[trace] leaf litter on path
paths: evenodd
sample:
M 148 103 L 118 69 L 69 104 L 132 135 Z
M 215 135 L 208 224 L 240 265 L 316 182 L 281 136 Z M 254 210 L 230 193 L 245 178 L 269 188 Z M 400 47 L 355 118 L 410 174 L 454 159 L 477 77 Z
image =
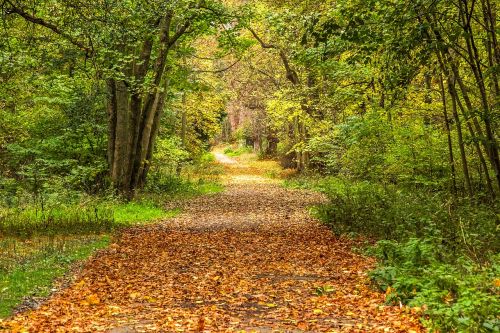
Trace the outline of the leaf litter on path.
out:
M 263 177 L 264 171 L 232 163 L 226 163 L 228 185 L 225 192 L 193 199 L 181 203 L 185 212 L 178 217 L 153 225 L 130 228 L 121 233 L 114 244 L 88 261 L 74 284 L 56 295 L 38 309 L 20 314 L 0 324 L 0 330 L 14 332 L 100 332 L 121 333 L 144 332 L 423 332 L 418 318 L 409 308 L 384 305 L 384 294 L 374 291 L 366 274 L 374 265 L 374 260 L 352 252 L 353 242 L 335 237 L 329 230 L 308 214 L 306 208 L 325 199 L 319 194 L 307 191 L 285 189 Z

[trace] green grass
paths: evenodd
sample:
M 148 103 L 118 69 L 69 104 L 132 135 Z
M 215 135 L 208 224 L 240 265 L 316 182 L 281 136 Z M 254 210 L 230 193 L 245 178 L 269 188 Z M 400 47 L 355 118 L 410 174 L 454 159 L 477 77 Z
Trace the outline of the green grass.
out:
M 46 209 L 44 211 L 30 207 L 23 209 L 9 209 L 3 210 L 0 216 L 0 235 L 7 237 L 14 237 L 27 238 L 44 235 L 79 234 L 85 235 L 90 234 L 97 234 L 109 231 L 113 228 L 113 211 L 105 207 L 73 205 L 70 206 L 61 206 L 56 208 Z
M 130 202 L 128 203 L 123 203 L 112 207 L 114 214 L 114 220 L 117 225 L 130 225 L 149 222 L 162 219 L 175 217 L 181 210 L 165 210 L 150 202 Z
M 224 154 L 230 157 L 236 157 L 240 156 L 244 154 L 248 154 L 253 152 L 253 149 L 249 147 L 247 147 L 243 146 L 245 147 L 239 147 L 235 149 L 234 149 L 231 147 L 229 147 L 224 150 Z
M 206 154 L 200 162 L 185 170 L 182 176 L 162 174 L 152 175 L 144 192 L 138 194 L 134 201 L 125 202 L 115 197 L 88 197 L 77 202 L 69 202 L 45 208 L 43 212 L 37 207 L 0 208 L 0 318 L 10 316 L 15 308 L 21 304 L 26 297 L 44 297 L 49 295 L 54 280 L 66 274 L 73 263 L 88 258 L 97 249 L 106 247 L 114 231 L 121 228 L 150 223 L 160 220 L 174 217 L 180 213 L 180 209 L 167 210 L 163 208 L 165 202 L 190 198 L 195 196 L 221 192 L 223 188 L 218 178 L 223 171 L 221 166 L 215 162 L 211 154 Z
M 107 201 L 87 206 L 75 205 L 53 209 L 41 213 L 32 208 L 21 210 L 10 210 L 0 217 L 0 234 L 4 237 L 17 237 L 26 239 L 40 236 L 63 235 L 84 235 L 106 233 L 116 228 L 175 216 L 179 211 L 167 211 L 151 201 L 145 200 L 140 200 L 131 202 Z M 197 189 L 201 194 L 210 193 L 214 188 L 214 184 L 207 184 Z
M 2 232 L 0 238 L 0 318 L 9 316 L 25 297 L 44 297 L 48 295 L 55 279 L 67 273 L 72 263 L 88 258 L 95 250 L 106 247 L 113 231 L 120 228 L 148 223 L 162 219 L 175 217 L 181 210 L 165 210 L 153 202 L 144 200 L 133 201 L 128 203 L 111 200 L 92 205 L 92 207 L 86 208 L 76 205 L 51 211 L 45 214 L 35 213 L 33 209 L 27 209 L 17 215 L 11 212 L 0 226 Z M 95 216 L 95 211 L 107 212 L 105 222 L 99 220 L 100 215 Z M 211 191 L 210 186 L 202 191 Z
M 198 185 L 197 190 L 197 194 L 200 195 L 213 194 L 222 192 L 224 190 L 224 186 L 222 184 L 214 182 L 203 182 L 199 184 Z
M 20 304 L 25 297 L 45 297 L 49 295 L 55 279 L 65 274 L 74 262 L 88 258 L 91 255 L 98 249 L 106 247 L 109 243 L 109 236 L 99 236 L 88 239 L 83 239 L 74 240 L 65 245 L 64 251 L 53 247 L 52 251 L 47 251 L 36 255 L 20 263 L 13 269 L 9 271 L 0 271 L 0 318 L 9 316 L 14 308 Z

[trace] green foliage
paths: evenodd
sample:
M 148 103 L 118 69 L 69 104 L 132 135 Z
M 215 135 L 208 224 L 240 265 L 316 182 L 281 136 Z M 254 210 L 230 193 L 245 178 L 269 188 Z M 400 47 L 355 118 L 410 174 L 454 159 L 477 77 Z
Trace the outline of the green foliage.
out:
M 500 310 L 500 302 L 498 296 L 500 286 L 498 278 L 500 271 L 500 261 L 498 255 L 491 258 L 488 264 L 480 265 L 466 257 L 453 258 L 453 264 L 445 262 L 443 256 L 447 256 L 448 250 L 434 239 L 411 239 L 405 242 L 380 241 L 373 251 L 377 254 L 382 264 L 371 273 L 371 277 L 386 293 L 388 302 L 393 303 L 401 302 L 422 309 L 427 325 L 436 330 L 451 332 L 498 332 L 500 325 L 498 314 Z
M 142 197 L 150 198 L 158 204 L 162 205 L 164 201 L 181 198 L 185 198 L 203 194 L 216 193 L 222 191 L 223 187 L 220 183 L 219 178 L 223 171 L 221 166 L 215 160 L 214 156 L 210 153 L 203 153 L 194 160 L 184 162 L 176 168 L 169 167 L 169 164 L 158 164 L 149 174 L 148 181 L 144 190 L 141 194 Z
M 224 154 L 230 157 L 236 157 L 240 156 L 244 154 L 248 154 L 253 152 L 253 149 L 250 147 L 245 146 L 241 146 L 235 149 L 234 149 L 231 147 L 224 149 Z
M 499 249 L 499 205 L 483 204 L 447 197 L 442 193 L 435 193 L 419 189 L 409 189 L 365 181 L 352 181 L 336 177 L 329 177 L 322 181 L 302 181 L 293 183 L 289 186 L 312 187 L 325 193 L 330 201 L 326 204 L 315 208 L 314 212 L 337 234 L 349 233 L 382 239 L 368 252 L 376 255 L 380 260 L 377 268 L 371 272 L 372 279 L 387 295 L 387 302 L 408 304 L 422 309 L 427 326 L 442 331 L 479 332 L 498 332 L 498 313 L 500 306 L 498 299 L 500 263 L 498 255 Z
M 442 239 L 450 253 L 455 254 L 458 249 L 467 251 L 473 258 L 479 260 L 490 253 L 494 253 L 499 250 L 497 224 L 499 223 L 498 204 L 493 206 L 489 204 L 474 204 L 467 200 L 454 199 L 441 193 L 435 193 L 410 188 L 406 189 L 392 185 L 383 185 L 366 181 L 351 181 L 335 177 L 329 177 L 318 186 L 327 196 L 329 200 L 328 204 L 317 207 L 317 213 L 337 234 L 352 232 L 372 236 L 379 239 L 398 240 L 406 240 L 413 237 L 434 237 Z
M 157 141 L 153 164 L 151 172 L 154 174 L 156 173 L 175 174 L 186 165 L 188 164 L 191 158 L 191 154 L 182 147 L 181 140 L 177 137 L 160 137 Z
M 11 113 L 9 119 L 4 119 L 15 125 L 18 136 L 5 138 L 0 166 L 1 187 L 7 191 L 3 203 L 8 206 L 19 206 L 36 203 L 42 205 L 54 203 L 62 200 L 67 202 L 78 198 L 83 193 L 95 193 L 104 189 L 107 185 L 106 175 L 107 167 L 105 156 L 106 137 L 106 115 L 103 108 L 105 96 L 100 88 L 88 86 L 79 79 L 61 75 L 36 78 L 41 81 L 35 95 L 18 105 L 15 113 Z

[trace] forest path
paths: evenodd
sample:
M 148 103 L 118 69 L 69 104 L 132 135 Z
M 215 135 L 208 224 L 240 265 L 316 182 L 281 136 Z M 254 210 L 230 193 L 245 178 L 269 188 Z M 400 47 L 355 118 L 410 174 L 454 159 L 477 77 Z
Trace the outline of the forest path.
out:
M 127 229 L 120 235 L 115 243 L 88 261 L 71 286 L 57 294 L 39 309 L 16 316 L 10 324 L 12 331 L 49 332 L 99 332 L 122 333 L 145 332 L 419 332 L 418 320 L 403 308 L 384 306 L 384 295 L 371 290 L 366 272 L 374 265 L 372 260 L 352 252 L 350 242 L 333 236 L 331 232 L 308 214 L 307 207 L 324 200 L 319 194 L 306 191 L 285 189 L 275 180 L 267 178 L 265 164 L 230 161 L 215 155 L 226 167 L 226 190 L 222 193 L 195 198 L 183 203 L 183 212 L 180 216 L 152 225 Z

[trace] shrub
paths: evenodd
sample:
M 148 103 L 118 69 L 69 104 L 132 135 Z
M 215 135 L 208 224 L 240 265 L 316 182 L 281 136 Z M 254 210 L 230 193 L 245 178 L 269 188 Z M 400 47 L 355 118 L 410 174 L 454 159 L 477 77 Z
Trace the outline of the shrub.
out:
M 500 276 L 499 235 L 499 203 L 485 204 L 451 198 L 441 193 L 412 188 L 397 188 L 391 185 L 376 184 L 365 181 L 358 182 L 332 177 L 314 185 L 329 197 L 329 203 L 315 208 L 316 214 L 338 234 L 355 233 L 381 240 L 369 251 L 380 259 L 379 265 L 370 275 L 379 288 L 386 292 L 388 302 L 408 304 L 422 309 L 427 326 L 437 331 L 448 332 L 498 332 L 500 328 L 499 313 Z
M 386 185 L 376 184 L 365 181 L 356 182 L 334 177 L 327 179 L 316 187 L 326 194 L 329 200 L 327 204 L 317 207 L 316 211 L 320 218 L 338 234 L 350 232 L 372 236 L 381 239 L 396 240 L 400 241 L 409 239 L 413 237 L 435 237 L 441 239 L 447 250 L 454 253 L 461 250 L 477 261 L 482 261 L 488 253 L 496 253 L 500 249 L 500 245 L 497 241 L 499 234 L 497 227 L 499 220 L 499 204 L 475 204 L 465 200 L 454 199 L 439 193 L 435 193 L 421 190 L 398 188 L 392 185 Z
M 422 309 L 424 320 L 428 327 L 436 330 L 448 332 L 498 332 L 500 325 L 498 314 L 500 310 L 500 286 L 498 278 L 500 271 L 498 256 L 490 258 L 491 263 L 482 266 L 464 256 L 450 260 L 450 256 L 440 242 L 430 239 L 411 239 L 405 242 L 380 241 L 373 251 L 382 262 L 371 274 L 372 279 L 380 288 L 386 292 L 386 298 L 389 303 L 401 303 Z

